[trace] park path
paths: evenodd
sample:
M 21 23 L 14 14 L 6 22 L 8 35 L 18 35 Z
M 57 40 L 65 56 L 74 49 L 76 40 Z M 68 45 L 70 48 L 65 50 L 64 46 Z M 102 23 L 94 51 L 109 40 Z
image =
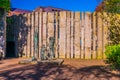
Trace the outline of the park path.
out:
M 1 61 L 0 62 L 0 80 L 120 80 L 120 75 L 114 71 L 110 71 L 110 70 L 104 62 L 103 60 L 87 60 L 71 59 L 64 59 L 64 61 L 63 65 L 51 65 L 43 64 L 45 65 L 37 64 L 30 64 L 24 65 L 18 64 L 18 61 L 23 60 L 23 58 L 15 58 L 13 59 L 8 59 Z

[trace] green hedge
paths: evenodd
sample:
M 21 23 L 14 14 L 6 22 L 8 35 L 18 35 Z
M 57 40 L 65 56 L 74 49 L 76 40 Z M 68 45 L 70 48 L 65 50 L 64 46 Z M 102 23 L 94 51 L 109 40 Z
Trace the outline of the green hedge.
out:
M 120 44 L 116 45 L 107 46 L 106 49 L 105 53 L 107 58 L 107 61 L 110 65 L 111 63 L 112 68 L 120 70 Z

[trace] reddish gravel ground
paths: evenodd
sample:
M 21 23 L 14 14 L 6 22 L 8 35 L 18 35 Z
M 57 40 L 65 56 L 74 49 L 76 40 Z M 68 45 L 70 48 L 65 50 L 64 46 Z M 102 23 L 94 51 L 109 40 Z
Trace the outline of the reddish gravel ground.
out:
M 17 59 L 8 59 L 0 61 L 0 80 L 120 80 L 120 74 L 118 72 L 114 71 L 110 71 L 110 70 L 104 62 L 103 60 L 87 60 L 71 59 L 65 59 L 63 65 L 51 65 L 43 64 L 45 65 L 37 64 L 30 64 L 24 65 L 18 64 L 18 61 L 22 60 L 24 58 L 21 58 Z

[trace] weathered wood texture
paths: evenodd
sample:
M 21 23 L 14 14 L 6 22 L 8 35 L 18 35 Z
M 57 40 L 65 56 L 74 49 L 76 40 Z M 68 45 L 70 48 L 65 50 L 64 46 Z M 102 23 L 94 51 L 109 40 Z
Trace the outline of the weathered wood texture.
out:
M 104 48 L 107 43 L 107 39 L 108 35 L 107 33 L 108 31 L 107 24 L 103 20 L 101 17 L 101 13 L 96 13 L 84 12 L 86 13 L 80 12 L 74 12 L 64 11 L 62 12 L 35 12 L 18 16 L 14 22 L 17 21 L 17 24 L 15 25 L 14 26 L 17 31 L 18 32 L 14 34 L 18 35 L 19 33 L 19 36 L 16 42 L 17 45 L 18 43 L 18 47 L 16 44 L 18 51 L 15 52 L 18 54 L 22 54 L 22 56 L 29 57 L 31 57 L 35 55 L 35 53 L 38 55 L 36 55 L 39 59 L 40 55 L 40 50 L 42 45 L 45 45 L 47 48 L 49 44 L 49 37 L 54 37 L 55 39 L 55 57 L 58 58 L 70 58 L 89 59 L 102 59 L 105 57 L 104 54 L 105 48 Z M 38 34 L 38 41 L 37 54 L 35 51 L 35 46 L 34 35 L 37 30 Z M 23 30 L 25 34 L 23 35 L 22 36 L 23 32 L 20 30 Z M 24 52 L 24 56 L 23 54 Z
M 66 25 L 67 27 L 66 22 L 66 12 L 60 12 L 60 17 L 59 30 L 60 30 L 59 33 L 59 56 L 62 58 L 66 58 Z

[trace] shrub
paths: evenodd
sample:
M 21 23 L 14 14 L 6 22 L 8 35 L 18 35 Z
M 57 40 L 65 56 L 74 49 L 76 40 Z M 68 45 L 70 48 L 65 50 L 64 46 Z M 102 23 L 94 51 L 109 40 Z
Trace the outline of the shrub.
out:
M 106 46 L 106 51 L 105 52 L 107 60 L 107 61 L 112 67 L 112 68 L 120 70 L 120 44 L 116 45 Z
M 6 10 L 7 11 L 11 10 L 10 9 L 10 0 L 0 0 L 0 8 L 2 8 Z

